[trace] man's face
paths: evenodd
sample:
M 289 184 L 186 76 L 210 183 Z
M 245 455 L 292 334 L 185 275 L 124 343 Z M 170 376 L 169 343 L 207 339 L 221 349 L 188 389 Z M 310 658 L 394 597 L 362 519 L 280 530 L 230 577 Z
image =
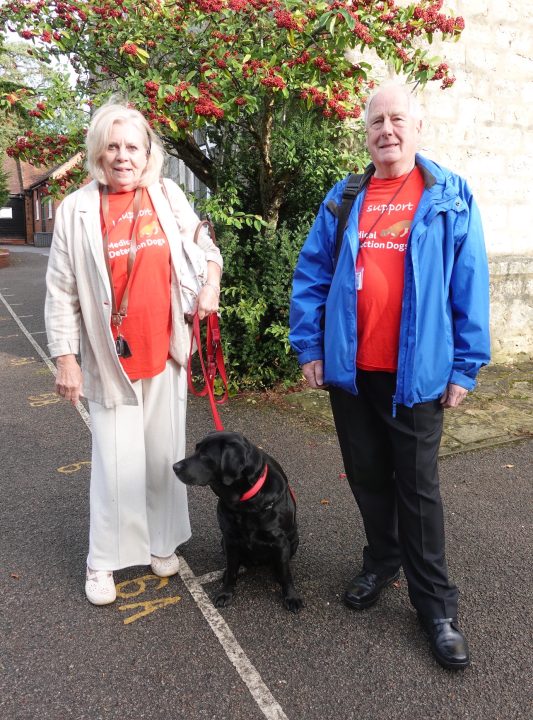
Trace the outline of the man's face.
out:
M 367 146 L 376 169 L 375 177 L 380 178 L 388 178 L 397 177 L 410 171 L 414 164 L 416 150 L 421 128 L 421 120 L 415 118 L 409 113 L 408 99 L 400 88 L 387 88 L 377 93 L 371 103 L 366 127 L 367 137 Z

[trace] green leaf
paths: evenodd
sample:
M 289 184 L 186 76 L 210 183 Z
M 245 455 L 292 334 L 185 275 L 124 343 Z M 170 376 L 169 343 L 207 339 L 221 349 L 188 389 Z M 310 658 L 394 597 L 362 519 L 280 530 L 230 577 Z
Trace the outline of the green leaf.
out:
M 344 17 L 348 27 L 351 30 L 353 30 L 355 26 L 355 18 L 345 9 L 341 9 L 340 14 Z

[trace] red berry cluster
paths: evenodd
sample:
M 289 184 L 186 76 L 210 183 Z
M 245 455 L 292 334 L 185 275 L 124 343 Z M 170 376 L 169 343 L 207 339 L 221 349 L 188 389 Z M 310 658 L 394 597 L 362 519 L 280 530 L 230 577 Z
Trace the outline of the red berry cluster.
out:
M 251 60 L 245 63 L 244 62 L 242 69 L 242 73 L 244 78 L 248 78 L 258 73 L 258 71 L 264 66 L 264 61 L 256 60 Z
M 328 73 L 331 72 L 332 68 L 331 64 L 330 64 L 322 57 L 318 57 L 314 59 L 314 64 L 320 71 L 324 73 Z
M 273 70 L 270 70 L 268 76 L 261 79 L 260 82 L 263 86 L 275 88 L 282 89 L 286 87 L 286 83 L 281 76 L 275 74 Z
M 247 9 L 249 4 L 248 0 L 229 0 L 228 4 L 228 8 L 234 11 L 239 12 L 243 11 Z
M 288 61 L 285 63 L 287 67 L 291 68 L 297 65 L 304 65 L 310 60 L 311 56 L 309 52 L 305 51 L 300 55 L 293 59 Z
M 218 12 L 222 10 L 223 6 L 222 0 L 196 0 L 196 4 L 201 11 L 208 13 Z
M 438 80 L 443 79 L 446 75 L 449 69 L 449 66 L 445 63 L 441 63 L 438 67 L 436 71 L 434 73 L 432 77 L 432 80 Z
M 134 43 L 126 43 L 121 46 L 120 51 L 121 51 L 129 55 L 136 56 L 138 52 L 138 48 L 136 44 Z
M 93 8 L 93 12 L 103 18 L 121 18 L 125 10 L 109 6 L 111 5 L 102 5 Z M 117 0 L 117 4 L 121 4 Z
M 66 159 L 70 152 L 67 148 L 69 144 L 69 139 L 63 135 L 59 135 L 54 138 L 50 136 L 41 137 L 31 130 L 27 130 L 24 134 L 17 139 L 15 145 L 7 148 L 6 153 L 13 158 L 24 157 L 33 162 L 40 165 L 57 165 L 59 161 Z
M 286 29 L 291 30 L 302 31 L 305 26 L 306 22 L 305 18 L 296 19 L 289 11 L 285 10 L 279 10 L 274 13 L 274 18 L 275 18 L 277 27 Z
M 368 45 L 371 45 L 373 42 L 373 38 L 368 29 L 365 25 L 357 21 L 355 24 L 353 31 L 355 35 L 357 35 L 362 41 Z
M 443 4 L 442 0 L 430 0 L 428 7 L 418 6 L 414 9 L 414 19 L 424 21 L 424 30 L 427 32 L 434 32 L 438 30 L 444 34 L 452 34 L 461 32 L 465 25 L 463 17 L 449 17 L 439 12 Z
M 211 33 L 212 37 L 219 39 L 227 43 L 231 43 L 237 41 L 239 37 L 237 34 L 225 34 L 220 31 L 216 30 Z
M 144 85 L 146 94 L 149 99 L 153 99 L 156 98 L 159 87 L 159 83 L 152 81 L 146 81 Z
M 194 106 L 194 110 L 196 114 L 201 116 L 210 117 L 217 119 L 222 119 L 224 116 L 224 110 L 215 104 L 212 99 L 205 96 L 199 99 Z

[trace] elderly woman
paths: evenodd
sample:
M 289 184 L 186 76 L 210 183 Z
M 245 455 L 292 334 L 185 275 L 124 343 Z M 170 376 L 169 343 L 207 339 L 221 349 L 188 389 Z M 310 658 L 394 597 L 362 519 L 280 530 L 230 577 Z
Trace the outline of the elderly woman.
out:
M 90 527 L 85 590 L 88 600 L 95 605 L 109 604 L 117 598 L 112 571 L 135 565 L 151 565 L 152 572 L 164 578 L 178 572 L 177 546 L 188 540 L 191 534 L 185 486 L 176 480 L 171 465 L 185 455 L 186 367 L 190 345 L 190 331 L 184 319 L 180 279 L 185 245 L 191 245 L 199 220 L 181 190 L 171 180 L 159 180 L 164 156 L 161 144 L 140 112 L 120 104 L 106 104 L 95 113 L 87 134 L 87 166 L 93 181 L 65 198 L 58 210 L 47 272 L 45 315 L 50 353 L 57 363 L 56 392 L 76 405 L 81 395 L 89 401 L 92 438 L 92 463 L 90 493 Z M 220 253 L 207 234 L 198 237 L 198 247 L 205 252 L 205 274 L 196 304 L 200 318 L 217 311 L 222 263 Z

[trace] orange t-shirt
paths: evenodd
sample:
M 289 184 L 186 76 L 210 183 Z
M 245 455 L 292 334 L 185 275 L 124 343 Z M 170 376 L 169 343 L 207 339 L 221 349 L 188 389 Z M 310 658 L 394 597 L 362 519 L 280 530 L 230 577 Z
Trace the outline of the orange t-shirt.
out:
M 127 314 L 120 327 L 120 333 L 128 343 L 132 354 L 130 358 L 119 358 L 123 368 L 130 379 L 141 379 L 153 377 L 163 371 L 169 355 L 171 322 L 170 284 L 171 280 L 170 251 L 166 236 L 159 224 L 155 211 L 147 191 L 143 188 L 137 227 L 137 251 L 131 274 Z M 109 193 L 108 249 L 116 301 L 119 308 L 128 280 L 127 263 L 133 224 L 133 202 L 135 192 Z M 102 233 L 106 232 L 104 218 L 101 214 Z M 113 336 L 117 338 L 117 328 L 111 324 Z
M 392 179 L 381 179 L 371 178 L 359 218 L 359 235 L 360 247 L 356 262 L 357 320 L 358 346 L 356 364 L 361 369 L 394 372 L 397 368 L 400 323 L 404 280 L 404 261 L 410 227 L 424 188 L 423 176 L 417 167 L 411 173 Z

